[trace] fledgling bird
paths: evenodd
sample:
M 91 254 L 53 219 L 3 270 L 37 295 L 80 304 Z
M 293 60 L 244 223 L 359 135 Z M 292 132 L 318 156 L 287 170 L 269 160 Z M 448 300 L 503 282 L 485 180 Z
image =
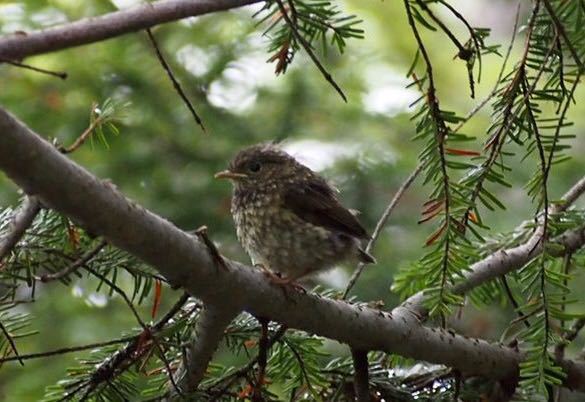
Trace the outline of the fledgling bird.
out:
M 231 212 L 236 225 L 237 237 L 254 264 L 278 273 L 282 276 L 271 275 L 273 281 L 283 284 L 291 283 L 307 275 L 325 270 L 342 261 L 356 258 L 363 263 L 374 263 L 375 259 L 360 248 L 360 240 L 369 238 L 367 233 L 353 213 L 341 205 L 336 196 L 336 191 L 319 175 L 274 145 L 262 144 L 246 148 L 239 152 L 231 162 L 228 170 L 217 173 L 214 177 L 230 179 L 234 186 L 231 207 Z

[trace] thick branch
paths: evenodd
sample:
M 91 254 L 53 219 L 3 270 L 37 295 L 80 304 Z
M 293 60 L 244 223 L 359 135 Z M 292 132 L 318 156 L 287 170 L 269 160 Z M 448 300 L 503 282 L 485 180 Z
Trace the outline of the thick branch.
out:
M 186 358 L 184 364 L 179 370 L 177 377 L 177 382 L 180 389 L 186 393 L 191 392 L 196 390 L 206 371 L 207 367 L 223 336 L 226 328 L 239 311 L 232 309 L 223 309 L 216 305 L 208 305 L 204 306 L 193 334 L 191 342 L 186 351 Z
M 145 3 L 138 6 L 92 18 L 88 18 L 39 31 L 14 34 L 0 38 L 0 57 L 4 59 L 19 60 L 28 56 L 50 52 L 101 41 L 125 34 L 149 28 L 156 25 L 189 17 L 231 9 L 262 1 L 263 0 L 162 0 L 149 3 Z
M 522 356 L 514 349 L 476 339 L 467 338 L 445 330 L 424 327 L 413 314 L 393 315 L 369 308 L 365 308 L 303 292 L 283 292 L 281 287 L 273 284 L 259 271 L 226 259 L 227 269 L 219 269 L 203 244 L 163 219 L 128 200 L 111 185 L 101 181 L 60 153 L 4 110 L 0 108 L 0 168 L 28 193 L 35 193 L 47 205 L 68 216 L 82 226 L 155 267 L 174 284 L 180 285 L 190 293 L 210 305 L 241 308 L 256 316 L 265 317 L 285 325 L 339 341 L 360 350 L 378 350 L 454 367 L 467 375 L 481 375 L 493 378 L 507 378 L 515 376 Z M 561 363 L 569 371 L 565 386 L 585 391 L 585 363 L 565 361 Z
M 8 232 L 4 238 L 0 239 L 0 270 L 2 261 L 6 256 L 16 245 L 24 235 L 26 230 L 30 227 L 41 208 L 40 203 L 36 197 L 28 196 L 25 200 L 20 208 L 15 213 L 12 219 Z

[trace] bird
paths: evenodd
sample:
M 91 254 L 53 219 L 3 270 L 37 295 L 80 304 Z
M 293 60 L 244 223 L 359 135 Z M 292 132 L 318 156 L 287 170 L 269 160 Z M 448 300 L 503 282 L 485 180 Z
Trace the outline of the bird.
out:
M 353 212 L 343 206 L 337 196 L 337 191 L 325 179 L 274 144 L 262 144 L 252 145 L 239 151 L 229 164 L 228 169 L 215 174 L 215 178 L 231 180 L 233 186 L 231 213 L 235 224 L 237 238 L 255 265 L 261 268 L 278 284 L 293 284 L 307 276 L 324 271 L 344 261 L 355 260 L 365 263 L 375 263 L 375 259 L 361 248 L 361 241 L 368 239 L 369 235 Z

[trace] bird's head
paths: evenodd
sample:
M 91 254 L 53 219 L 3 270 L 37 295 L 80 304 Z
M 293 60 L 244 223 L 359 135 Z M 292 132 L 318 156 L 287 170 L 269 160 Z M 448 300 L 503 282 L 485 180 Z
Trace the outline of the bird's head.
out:
M 273 145 L 262 144 L 249 147 L 242 150 L 236 155 L 230 163 L 228 169 L 217 173 L 214 178 L 230 179 L 236 188 L 247 189 L 262 188 L 294 176 L 299 170 L 303 170 L 304 166 L 299 163 L 290 155 Z

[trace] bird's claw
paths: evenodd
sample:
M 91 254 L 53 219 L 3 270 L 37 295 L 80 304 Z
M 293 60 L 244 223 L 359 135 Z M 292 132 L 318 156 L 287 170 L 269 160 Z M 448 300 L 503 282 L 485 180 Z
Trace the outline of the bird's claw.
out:
M 279 274 L 272 271 L 261 264 L 255 264 L 270 281 L 272 283 L 279 286 L 284 290 L 286 295 L 286 289 L 291 288 L 296 291 L 305 293 L 307 292 L 305 288 L 296 282 L 295 283 L 295 278 L 287 277 L 283 277 Z

